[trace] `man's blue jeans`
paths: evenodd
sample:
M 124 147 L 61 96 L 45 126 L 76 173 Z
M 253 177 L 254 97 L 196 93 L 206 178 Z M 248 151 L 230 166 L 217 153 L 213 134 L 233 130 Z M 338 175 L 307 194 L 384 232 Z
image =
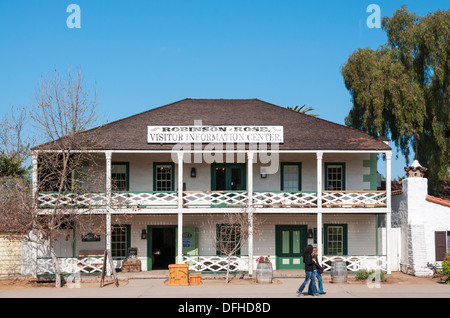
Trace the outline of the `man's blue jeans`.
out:
M 305 272 L 306 274 L 305 279 L 301 286 L 299 287 L 298 292 L 298 293 L 302 293 L 307 283 L 309 282 L 309 287 L 313 288 L 312 289 L 313 295 L 318 294 L 315 282 L 315 273 L 311 271 L 307 271 Z

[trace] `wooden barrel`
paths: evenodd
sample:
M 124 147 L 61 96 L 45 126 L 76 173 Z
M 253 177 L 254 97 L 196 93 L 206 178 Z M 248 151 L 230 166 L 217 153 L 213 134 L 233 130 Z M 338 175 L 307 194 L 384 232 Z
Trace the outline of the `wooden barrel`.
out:
M 273 273 L 272 263 L 258 263 L 256 271 L 256 282 L 259 283 L 264 284 L 268 284 L 272 283 Z
M 347 281 L 347 275 L 348 275 L 347 271 L 346 262 L 344 261 L 334 261 L 333 263 L 332 261 L 331 272 L 331 283 L 346 283 Z

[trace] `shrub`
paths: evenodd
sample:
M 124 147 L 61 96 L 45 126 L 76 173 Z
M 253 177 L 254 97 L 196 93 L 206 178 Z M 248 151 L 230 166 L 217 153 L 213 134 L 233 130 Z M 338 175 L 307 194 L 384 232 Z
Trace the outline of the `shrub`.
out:
M 449 284 L 450 284 L 450 253 L 447 253 L 447 254 L 442 263 L 442 272 L 447 278 L 446 282 Z
M 356 280 L 365 280 L 369 278 L 369 276 L 373 275 L 375 272 L 375 270 L 373 270 L 361 269 L 357 271 L 355 277 Z M 386 281 L 385 272 L 383 271 L 379 271 L 380 273 L 380 280 L 382 281 Z

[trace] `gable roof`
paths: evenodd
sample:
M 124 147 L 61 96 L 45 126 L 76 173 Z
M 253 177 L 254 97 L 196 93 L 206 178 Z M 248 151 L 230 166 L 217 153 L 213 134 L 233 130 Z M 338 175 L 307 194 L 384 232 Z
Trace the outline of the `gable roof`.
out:
M 249 125 L 284 126 L 284 143 L 279 145 L 279 150 L 390 150 L 391 148 L 385 143 L 388 139 L 381 137 L 375 137 L 356 129 L 351 128 L 322 119 L 297 112 L 257 99 L 194 99 L 188 98 L 166 105 L 162 106 L 94 128 L 79 134 L 80 138 L 103 140 L 90 150 L 169 150 L 173 148 L 173 144 L 147 144 L 147 125 L 194 125 L 194 120 L 201 120 L 203 125 Z M 45 144 L 32 149 L 51 148 L 50 144 Z

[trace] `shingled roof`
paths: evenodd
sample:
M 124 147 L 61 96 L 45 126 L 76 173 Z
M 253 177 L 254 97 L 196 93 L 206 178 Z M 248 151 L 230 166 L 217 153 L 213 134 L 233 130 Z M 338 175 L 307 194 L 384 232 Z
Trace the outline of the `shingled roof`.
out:
M 279 145 L 279 150 L 390 150 L 391 148 L 385 143 L 388 139 L 381 137 L 374 137 L 364 132 L 322 119 L 293 111 L 286 108 L 256 99 L 192 99 L 188 98 L 163 106 L 159 107 L 125 118 L 107 124 L 84 132 L 79 134 L 80 139 L 88 137 L 103 141 L 90 149 L 103 150 L 169 150 L 173 148 L 173 144 L 147 144 L 147 125 L 194 125 L 194 120 L 201 120 L 203 125 L 244 125 L 255 126 L 259 125 L 284 127 L 284 143 Z M 45 144 L 33 149 L 49 148 L 50 144 Z

